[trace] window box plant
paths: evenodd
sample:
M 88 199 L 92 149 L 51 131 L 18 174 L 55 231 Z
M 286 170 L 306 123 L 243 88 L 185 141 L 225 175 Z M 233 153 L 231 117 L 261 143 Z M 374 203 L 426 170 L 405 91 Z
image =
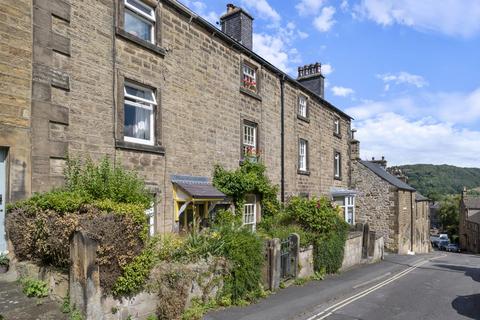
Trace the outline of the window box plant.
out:
M 261 153 L 259 148 L 251 147 L 253 146 L 249 146 L 244 148 L 244 158 L 249 160 L 250 162 L 257 163 L 260 157 Z
M 9 263 L 10 261 L 6 253 L 1 253 L 0 256 L 0 275 L 1 273 L 5 273 L 8 271 L 9 267 Z

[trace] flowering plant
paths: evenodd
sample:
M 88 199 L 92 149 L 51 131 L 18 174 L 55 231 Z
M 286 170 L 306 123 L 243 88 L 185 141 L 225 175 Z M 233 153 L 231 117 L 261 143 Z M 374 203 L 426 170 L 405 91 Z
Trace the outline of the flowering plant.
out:
M 257 158 L 260 157 L 261 152 L 259 148 L 251 147 L 253 146 L 249 146 L 244 148 L 244 155 L 247 157 Z
M 243 80 L 243 86 L 248 89 L 256 91 L 256 81 L 247 77 L 246 76 Z

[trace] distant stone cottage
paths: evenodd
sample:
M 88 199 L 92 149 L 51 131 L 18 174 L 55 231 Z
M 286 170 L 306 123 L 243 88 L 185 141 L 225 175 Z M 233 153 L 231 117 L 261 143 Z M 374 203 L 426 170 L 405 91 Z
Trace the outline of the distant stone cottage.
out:
M 430 252 L 429 229 L 428 199 L 417 193 L 415 189 L 394 175 L 388 172 L 386 161 L 382 156 L 382 160 L 363 161 L 358 159 L 352 162 L 352 187 L 357 190 L 356 205 L 356 221 L 362 223 L 368 223 L 371 230 L 375 231 L 384 237 L 386 250 L 403 254 L 411 252 L 421 253 Z
M 461 249 L 475 253 L 480 253 L 480 195 L 471 195 L 467 194 L 466 187 L 463 192 L 460 204 L 459 227 L 459 235 L 460 247 Z

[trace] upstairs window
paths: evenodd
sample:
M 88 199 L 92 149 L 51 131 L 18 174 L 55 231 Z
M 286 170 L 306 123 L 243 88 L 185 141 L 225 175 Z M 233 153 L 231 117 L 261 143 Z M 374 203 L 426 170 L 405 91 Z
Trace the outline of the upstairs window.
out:
M 125 6 L 124 27 L 125 31 L 141 39 L 154 44 L 155 42 L 155 9 L 152 7 L 139 0 L 124 0 Z
M 125 141 L 130 142 L 150 145 L 154 145 L 154 114 L 157 104 L 154 91 L 148 88 L 126 82 L 124 88 L 124 137 Z
M 256 93 L 257 91 L 257 74 L 256 69 L 246 64 L 243 64 L 242 69 L 242 87 L 246 89 Z
M 334 178 L 337 179 L 341 179 L 341 155 L 339 152 L 335 152 L 334 155 Z
M 243 134 L 242 153 L 243 159 L 247 158 L 251 161 L 256 162 L 260 154 L 257 144 L 257 124 L 252 122 L 246 121 L 243 124 Z
M 298 170 L 301 171 L 306 172 L 308 169 L 308 163 L 307 159 L 308 153 L 308 143 L 306 140 L 300 139 L 299 141 L 298 160 Z
M 308 114 L 308 111 L 307 98 L 303 96 L 299 96 L 298 103 L 298 114 L 300 117 L 307 118 Z
M 339 118 L 335 118 L 334 123 L 334 135 L 339 136 L 340 136 L 340 120 Z

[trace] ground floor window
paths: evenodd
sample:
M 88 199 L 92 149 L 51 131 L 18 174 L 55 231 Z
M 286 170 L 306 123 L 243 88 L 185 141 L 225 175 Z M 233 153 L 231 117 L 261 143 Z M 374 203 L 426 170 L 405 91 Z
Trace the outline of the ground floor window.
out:
M 152 236 L 155 234 L 155 211 L 154 204 L 152 204 L 150 208 L 145 211 L 149 228 L 149 235 Z
M 253 231 L 255 231 L 256 227 L 256 213 L 257 215 L 256 208 L 257 204 L 256 203 L 256 196 L 254 195 L 248 195 L 246 198 L 246 203 L 244 204 L 243 221 L 243 225 L 248 227 L 249 228 Z
M 337 196 L 334 198 L 334 202 L 341 208 L 345 221 L 351 225 L 355 225 L 355 196 L 351 195 L 346 195 L 348 196 Z

